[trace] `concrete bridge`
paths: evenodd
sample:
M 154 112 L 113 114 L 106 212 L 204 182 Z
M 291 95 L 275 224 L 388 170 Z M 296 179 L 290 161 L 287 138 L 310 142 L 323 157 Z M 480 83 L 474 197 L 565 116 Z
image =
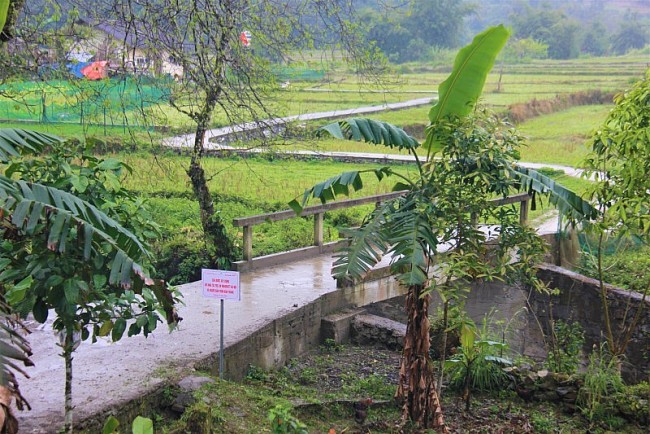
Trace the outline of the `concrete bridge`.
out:
M 372 272 L 370 280 L 354 286 L 339 287 L 331 275 L 333 245 L 322 243 L 323 214 L 330 210 L 378 202 L 396 197 L 400 192 L 305 208 L 304 214 L 315 216 L 314 246 L 261 258 L 252 258 L 252 227 L 259 222 L 295 218 L 293 211 L 237 219 L 234 225 L 244 227 L 244 261 L 239 263 L 242 298 L 240 302 L 226 301 L 224 318 L 225 330 L 226 377 L 236 379 L 244 376 L 250 364 L 266 368 L 282 365 L 290 359 L 320 344 L 321 318 L 343 309 L 362 306 L 399 296 L 403 291 L 386 271 L 389 264 L 388 258 Z M 218 363 L 219 339 L 219 300 L 202 298 L 201 282 L 195 282 L 179 286 L 184 303 L 178 310 L 183 319 L 177 330 L 170 333 L 163 324 L 147 338 L 136 336 L 113 343 L 109 338 L 100 338 L 94 345 L 84 341 L 74 355 L 73 370 L 73 399 L 77 427 L 88 426 L 92 432 L 111 414 L 126 414 L 129 408 L 142 412 L 141 405 L 161 392 L 166 385 L 197 368 L 216 371 Z M 51 324 L 53 314 L 45 325 L 30 324 L 34 366 L 26 369 L 31 379 L 20 379 L 21 390 L 34 409 L 18 414 L 22 433 L 55 433 L 63 424 L 64 392 L 64 365 Z M 519 195 L 496 203 L 522 203 L 522 220 L 526 217 L 528 195 Z
M 245 375 L 250 364 L 271 369 L 316 346 L 321 342 L 321 321 L 327 316 L 346 309 L 372 305 L 369 310 L 383 309 L 382 315 L 390 317 L 401 312 L 401 304 L 383 304 L 379 307 L 373 303 L 397 298 L 404 293 L 387 271 L 388 258 L 371 273 L 371 280 L 352 286 L 341 286 L 331 277 L 332 247 L 322 243 L 322 214 L 332 208 L 352 206 L 385 200 L 393 196 L 373 197 L 307 208 L 304 212 L 314 216 L 314 246 L 269 257 L 256 258 L 252 256 L 252 230 L 256 223 L 292 217 L 289 211 L 237 219 L 234 225 L 244 227 L 245 260 L 236 265 L 241 271 L 242 301 L 225 301 L 225 378 L 239 379 Z M 217 372 L 219 344 L 219 300 L 202 298 L 200 281 L 179 286 L 184 302 L 178 311 L 184 319 L 176 331 L 169 333 L 163 325 L 147 338 L 136 336 L 113 343 L 103 337 L 95 344 L 84 342 L 74 355 L 73 399 L 77 427 L 98 433 L 107 415 L 123 416 L 125 424 L 139 414 L 144 414 L 159 401 L 165 388 L 197 369 Z M 34 353 L 35 367 L 26 369 L 31 379 L 20 379 L 21 390 L 34 409 L 18 414 L 22 433 L 55 433 L 63 426 L 64 363 L 50 322 L 44 325 L 30 324 L 33 333 L 29 337 Z M 520 289 L 482 285 L 469 296 L 468 311 L 478 319 L 496 304 L 500 315 L 520 337 L 511 343 L 519 352 L 535 356 L 540 343 L 539 328 L 524 330 L 520 322 L 513 323 L 524 307 L 534 308 L 525 312 L 535 324 L 547 322 L 548 297 L 529 294 Z M 587 330 L 588 345 L 599 339 L 598 304 L 597 283 L 549 264 L 541 268 L 546 279 L 563 292 L 553 300 L 558 318 L 580 321 Z M 650 345 L 644 330 L 650 330 L 650 315 L 646 315 L 631 347 L 636 353 L 627 356 L 639 372 L 647 372 L 650 364 L 643 356 Z M 518 195 L 501 202 L 522 204 L 520 219 L 527 219 L 527 195 Z M 613 288 L 611 294 L 617 300 L 613 308 L 623 311 L 629 293 Z

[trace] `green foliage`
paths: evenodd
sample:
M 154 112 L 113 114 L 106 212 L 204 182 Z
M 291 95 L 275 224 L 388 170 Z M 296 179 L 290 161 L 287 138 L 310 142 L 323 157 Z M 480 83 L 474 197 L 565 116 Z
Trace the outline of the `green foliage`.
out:
M 530 417 L 531 424 L 534 429 L 534 432 L 542 434 L 550 434 L 556 432 L 555 429 L 557 425 L 556 418 L 543 414 L 539 412 L 533 412 Z
M 553 329 L 549 341 L 550 350 L 545 365 L 550 370 L 557 373 L 575 374 L 582 358 L 582 347 L 584 343 L 584 331 L 581 325 L 577 322 L 568 323 L 560 320 L 553 322 Z
M 10 1 L 11 0 L 0 0 L 0 31 L 1 33 L 4 29 L 5 23 L 7 19 L 7 14 L 9 9 Z
M 271 423 L 271 429 L 274 434 L 308 434 L 306 425 L 301 422 L 291 414 L 291 407 L 285 405 L 279 404 L 271 409 L 268 414 L 268 419 Z
M 44 159 L 13 158 L 4 171 L 5 175 L 21 178 L 15 181 L 4 177 L 0 179 L 3 207 L 11 216 L 11 226 L 4 230 L 4 241 L 0 246 L 0 255 L 7 263 L 7 270 L 0 276 L 15 307 L 22 312 L 32 312 L 38 321 L 46 321 L 48 309 L 54 309 L 57 316 L 55 329 L 81 332 L 82 339 L 111 335 L 114 340 L 120 339 L 125 331 L 126 319 L 137 319 L 129 328 L 128 334 L 151 333 L 159 320 L 157 310 L 162 304 L 171 316 L 172 294 L 155 281 L 143 285 L 147 271 L 148 253 L 140 239 L 151 239 L 158 236 L 158 228 L 152 221 L 143 201 L 121 187 L 120 178 L 129 167 L 114 159 L 101 159 L 88 154 L 84 148 L 62 143 L 46 142 L 52 147 Z M 5 137 L 22 137 L 13 132 Z M 39 149 L 30 146 L 29 153 Z
M 650 213 L 645 212 L 649 208 L 647 191 L 650 187 L 650 178 L 645 174 L 650 173 L 649 147 L 650 139 L 647 134 L 647 126 L 650 121 L 650 75 L 639 81 L 628 91 L 617 96 L 615 100 L 616 106 L 610 113 L 601 128 L 595 134 L 591 143 L 592 151 L 585 161 L 591 175 L 599 173 L 598 181 L 590 192 L 593 199 L 606 210 L 604 224 L 611 227 L 617 226 L 617 233 L 631 233 L 643 236 L 650 232 Z
M 419 143 L 400 128 L 394 126 L 388 123 L 379 121 L 372 121 L 362 118 L 351 118 L 327 125 L 316 131 L 317 136 L 321 137 L 328 134 L 338 139 L 342 139 L 358 141 L 363 141 L 392 148 L 412 150 L 418 147 Z
M 602 421 L 612 414 L 610 398 L 616 393 L 622 391 L 624 385 L 620 375 L 620 363 L 619 359 L 608 351 L 607 346 L 603 344 L 599 347 L 595 346 L 589 357 L 589 362 L 585 374 L 583 386 L 580 388 L 578 396 L 578 406 L 585 417 L 592 422 Z
M 537 8 L 532 8 L 528 5 L 523 13 L 513 15 L 513 28 L 517 37 L 522 38 L 529 38 L 547 44 L 549 57 L 556 59 L 567 59 L 577 57 L 579 53 L 580 33 L 580 26 L 574 21 L 568 18 L 562 10 L 547 7 Z
M 178 235 L 168 240 L 161 240 L 155 244 L 154 249 L 156 260 L 156 271 L 158 276 L 173 285 L 196 281 L 201 279 L 201 268 L 210 268 L 211 264 L 211 257 L 207 250 L 203 241 L 195 230 L 182 235 Z
M 368 12 L 363 18 L 368 24 L 368 38 L 376 43 L 378 47 L 391 61 L 399 63 L 427 59 L 429 53 L 435 48 L 453 48 L 457 46 L 463 35 L 463 19 L 473 13 L 474 6 L 463 1 L 449 0 L 430 0 L 425 2 L 415 2 L 403 5 L 394 9 L 380 12 Z
M 253 365 L 249 365 L 246 375 L 246 379 L 250 381 L 264 381 L 268 380 L 269 376 L 267 372 L 263 369 L 257 366 Z
M 140 416 L 138 416 L 133 420 L 132 427 L 132 434 L 154 434 L 153 422 L 151 419 Z M 102 434 L 119 434 L 119 421 L 113 416 L 109 416 L 105 422 L 102 430 Z
M 117 430 L 119 426 L 119 421 L 113 416 L 109 416 L 106 420 L 103 426 L 102 433 L 103 434 L 113 434 L 117 433 Z
M 360 377 L 356 375 L 342 375 L 343 384 L 342 387 L 342 392 L 348 396 L 355 397 L 371 396 L 376 399 L 390 399 L 394 393 L 394 385 L 390 383 L 385 376 L 374 374 L 371 375 Z
M 133 434 L 154 434 L 153 422 L 151 419 L 145 418 L 141 416 L 137 416 L 134 420 L 132 426 L 132 430 Z
M 634 385 L 626 386 L 619 392 L 614 394 L 612 398 L 613 401 L 612 406 L 627 419 L 635 421 L 640 424 L 647 426 L 650 422 L 650 385 L 647 381 Z
M 431 372 L 420 368 L 429 364 L 429 327 L 426 309 L 431 291 L 438 290 L 445 303 L 459 294 L 464 281 L 471 279 L 516 279 L 543 289 L 532 268 L 543 252 L 543 244 L 533 230 L 519 222 L 519 214 L 513 206 L 493 207 L 488 201 L 495 197 L 505 197 L 522 186 L 520 171 L 513 167 L 521 139 L 515 131 L 504 127 L 500 121 L 480 111 L 468 116 L 481 92 L 485 79 L 509 33 L 503 26 L 491 28 L 477 36 L 471 44 L 459 53 L 450 76 L 440 87 L 440 99 L 430 112 L 431 125 L 427 130 L 427 159 L 421 162 L 413 149 L 418 173 L 412 178 L 401 176 L 393 190 L 404 191 L 403 195 L 379 205 L 360 228 L 350 231 L 352 242 L 338 254 L 332 271 L 335 276 L 355 279 L 361 277 L 387 254 L 392 255 L 391 269 L 400 283 L 410 289 L 407 301 L 407 334 L 402 363 L 403 381 L 409 383 L 408 390 L 402 384 L 396 393 L 410 402 L 404 406 L 404 415 L 424 427 L 443 423 L 441 417 L 429 422 L 423 412 L 438 412 L 431 393 L 422 386 L 433 383 Z M 291 205 L 298 215 L 311 196 L 324 202 L 362 187 L 359 171 L 336 176 L 305 191 L 302 202 L 292 201 Z M 493 377 L 483 371 L 471 372 L 477 356 L 474 348 L 494 346 L 489 340 L 476 345 L 465 332 L 466 357 L 457 363 L 466 366 L 464 380 L 469 409 L 469 390 L 473 375 L 483 381 Z M 381 128 L 359 128 L 351 137 L 386 145 L 385 136 L 379 136 Z M 542 189 L 553 194 L 559 191 L 554 185 L 546 185 L 547 177 L 523 186 L 532 190 Z M 484 233 L 476 223 L 498 221 L 496 230 Z M 396 175 L 389 167 L 373 171 L 379 180 L 387 175 Z M 498 249 L 487 251 L 485 241 L 492 237 L 498 238 Z M 331 134 L 340 132 L 340 125 L 320 129 Z M 434 144 L 441 149 L 440 159 L 432 160 Z M 443 245 L 448 252 L 443 256 L 437 253 Z M 512 251 L 517 251 L 517 259 L 513 261 Z M 369 126 L 377 122 L 368 120 L 365 124 Z M 570 203 L 581 207 L 581 201 Z M 411 404 L 420 402 L 417 409 Z
M 327 353 L 338 352 L 343 348 L 343 345 L 342 345 L 338 343 L 333 339 L 329 338 L 325 339 L 324 343 L 321 347 L 322 351 Z
M 640 293 L 647 291 L 650 287 L 650 247 L 644 244 L 637 238 L 621 237 L 605 240 L 602 245 L 601 261 L 603 280 L 616 286 Z M 580 272 L 590 277 L 598 279 L 598 252 L 596 247 L 599 242 L 588 236 L 583 236 L 581 245 L 582 249 L 580 261 Z
M 435 135 L 434 129 L 438 129 L 438 123 L 445 118 L 454 117 L 462 118 L 471 112 L 481 94 L 488 74 L 491 70 L 497 56 L 507 41 L 510 33 L 503 25 L 490 28 L 476 36 L 471 44 L 460 50 L 455 60 L 452 72 L 448 78 L 439 85 L 439 101 L 430 109 L 429 118 L 431 125 L 427 130 L 427 139 L 424 146 L 429 149 L 436 143 L 434 139 Z
M 518 39 L 511 39 L 504 48 L 502 56 L 503 60 L 509 63 L 527 63 L 534 59 L 544 59 L 548 57 L 548 45 L 531 38 L 522 38 Z
M 624 54 L 633 49 L 639 49 L 644 47 L 650 39 L 647 28 L 648 22 L 647 20 L 642 21 L 635 15 L 621 21 L 619 28 L 615 34 L 611 38 L 611 47 L 613 52 L 617 54 Z
M 600 292 L 605 321 L 605 334 L 610 352 L 617 356 L 623 355 L 645 308 L 645 301 L 648 294 L 647 287 L 641 289 L 642 297 L 635 307 L 631 298 L 626 310 L 637 310 L 634 315 L 627 316 L 617 325 L 613 323 L 609 310 L 609 299 L 604 284 L 605 271 L 603 265 L 604 248 L 610 239 L 623 239 L 633 237 L 647 244 L 650 240 L 650 179 L 647 175 L 650 171 L 650 138 L 647 127 L 650 122 L 650 75 L 646 74 L 645 78 L 634 84 L 630 90 L 615 97 L 616 106 L 609 114 L 602 127 L 595 133 L 591 143 L 591 152 L 586 160 L 587 169 L 585 176 L 594 176 L 597 180 L 589 191 L 589 197 L 601 211 L 599 218 L 590 228 L 597 243 L 594 251 L 597 276 L 600 282 Z
M 603 56 L 608 50 L 607 30 L 603 24 L 599 21 L 591 23 L 585 31 L 582 40 L 580 52 L 596 56 Z
M 493 391 L 502 388 L 507 381 L 507 376 L 502 368 L 511 365 L 511 361 L 501 356 L 508 347 L 505 343 L 482 339 L 476 327 L 470 320 L 461 325 L 460 334 L 460 340 L 461 344 L 456 354 L 446 361 L 445 366 L 448 371 L 450 386 L 458 390 L 462 390 L 466 405 L 466 409 L 470 410 L 471 392 L 476 390 L 487 391 Z

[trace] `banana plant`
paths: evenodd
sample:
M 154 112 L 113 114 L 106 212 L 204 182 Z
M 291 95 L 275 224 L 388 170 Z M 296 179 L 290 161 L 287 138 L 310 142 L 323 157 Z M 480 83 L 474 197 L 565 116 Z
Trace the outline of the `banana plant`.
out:
M 65 430 L 72 433 L 72 353 L 78 344 L 73 337 L 79 336 L 82 340 L 110 335 L 113 340 L 120 340 L 128 328 L 128 336 L 154 331 L 159 320 L 158 311 L 164 311 L 168 325 L 173 325 L 180 320 L 175 310 L 175 295 L 164 282 L 148 278 L 146 265 L 151 257 L 142 239 L 144 233 L 155 231 L 155 225 L 148 220 L 140 202 L 119 185 L 119 175 L 125 166 L 112 159 L 102 160 L 68 144 L 56 136 L 18 129 L 0 129 L 0 162 L 5 164 L 0 180 L 0 290 L 8 305 L 0 305 L 0 310 L 7 315 L 13 310 L 23 315 L 31 312 L 37 321 L 45 322 L 52 309 L 56 315 L 53 326 L 62 336 L 61 345 L 66 367 L 65 408 Z M 19 346 L 8 357 L 30 352 L 27 346 Z M 0 335 L 0 352 L 7 346 L 9 335 Z M 4 362 L 3 367 L 16 370 L 16 365 Z M 19 393 L 13 393 L 17 400 L 23 399 Z M 4 379 L 14 380 L 10 372 Z M 37 159 L 34 155 L 45 155 Z
M 543 175 L 516 165 L 520 137 L 493 117 L 476 110 L 476 103 L 496 57 L 510 34 L 503 26 L 495 26 L 481 33 L 457 55 L 452 73 L 439 87 L 439 100 L 430 110 L 425 143 L 421 144 L 402 129 L 384 122 L 361 118 L 342 120 L 318 129 L 316 135 L 361 141 L 405 150 L 414 157 L 418 176 L 407 177 L 389 167 L 346 172 L 311 187 L 289 204 L 298 215 L 310 199 L 317 199 L 324 203 L 363 188 L 363 175 L 369 172 L 381 180 L 387 177 L 398 178 L 392 190 L 405 192 L 403 196 L 378 206 L 359 229 L 351 231 L 352 241 L 336 255 L 333 270 L 334 277 L 361 278 L 387 254 L 393 255 L 392 270 L 407 289 L 407 328 L 400 370 L 400 382 L 395 396 L 403 402 L 403 416 L 424 428 L 445 429 L 439 398 L 440 382 L 436 390 L 429 357 L 429 334 L 428 309 L 431 291 L 455 287 L 453 281 L 478 278 L 502 280 L 514 275 L 537 286 L 542 286 L 534 275 L 533 262 L 542 255 L 542 243 L 531 228 L 521 227 L 513 209 L 493 210 L 488 200 L 496 195 L 504 197 L 517 190 L 549 194 L 560 210 L 576 218 L 589 219 L 596 213 L 593 207 L 576 195 Z M 487 238 L 475 225 L 475 216 L 499 221 L 499 247 L 496 260 L 487 260 L 483 242 Z M 453 251 L 442 258 L 437 249 L 444 244 L 453 246 Z M 430 278 L 434 265 L 441 271 L 442 283 Z M 520 252 L 520 261 L 511 262 L 512 249 Z M 418 154 L 420 148 L 426 149 L 423 157 Z

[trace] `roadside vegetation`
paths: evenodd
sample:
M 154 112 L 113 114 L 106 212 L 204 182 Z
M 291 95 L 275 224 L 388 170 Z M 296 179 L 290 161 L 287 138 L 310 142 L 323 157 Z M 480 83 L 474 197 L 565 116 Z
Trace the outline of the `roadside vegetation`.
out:
M 423 432 L 411 425 L 401 426 L 399 409 L 391 403 L 397 382 L 396 368 L 399 363 L 399 353 L 394 351 L 328 343 L 290 362 L 284 367 L 270 372 L 250 365 L 247 377 L 240 382 L 216 380 L 195 393 L 195 400 L 181 416 L 162 407 L 153 417 L 157 433 L 172 434 L 204 432 L 207 426 L 214 432 L 253 433 L 302 432 L 288 428 L 292 422 L 309 433 L 365 433 L 390 434 Z M 476 382 L 471 412 L 464 411 L 462 388 L 450 387 L 441 400 L 449 433 L 490 432 L 525 433 L 556 433 L 581 434 L 585 432 L 642 434 L 646 432 L 649 414 L 643 406 L 644 399 L 650 398 L 650 387 L 646 382 L 636 386 L 623 386 L 611 395 L 594 396 L 591 404 L 568 405 L 562 402 L 549 402 L 539 398 L 547 391 L 529 384 L 527 389 L 515 385 L 513 373 L 500 380 L 493 373 Z M 615 375 L 597 370 L 595 363 L 591 372 L 570 376 L 563 373 L 562 382 L 573 384 L 616 381 Z M 372 399 L 362 423 L 355 421 L 355 403 L 368 398 Z M 547 376 L 535 379 L 538 384 L 555 382 Z M 168 405 L 172 402 L 176 393 L 173 389 L 168 389 Z M 575 367 L 568 358 L 563 358 L 564 367 Z M 282 413 L 282 423 L 278 426 L 277 419 L 272 419 Z M 533 376 L 544 367 L 535 366 Z M 484 360 L 482 366 L 490 366 Z

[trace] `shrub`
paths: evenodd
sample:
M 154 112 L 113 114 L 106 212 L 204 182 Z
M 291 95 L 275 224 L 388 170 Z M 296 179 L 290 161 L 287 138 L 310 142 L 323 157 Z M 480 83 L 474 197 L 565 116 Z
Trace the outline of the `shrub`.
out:
M 460 328 L 460 338 L 461 344 L 457 351 L 445 364 L 445 369 L 448 369 L 450 386 L 458 390 L 462 390 L 466 405 L 466 410 L 470 411 L 471 391 L 478 390 L 483 391 L 498 390 L 504 386 L 508 378 L 502 367 L 512 365 L 511 361 L 500 356 L 508 348 L 505 343 L 482 339 L 476 327 L 470 319 Z
M 201 268 L 209 268 L 211 264 L 210 255 L 205 246 L 204 242 L 200 239 L 200 235 L 194 232 L 189 232 L 186 234 L 180 234 L 155 246 L 155 256 L 157 259 L 155 266 L 158 276 L 172 284 L 179 284 L 201 280 Z
M 268 418 L 271 423 L 271 426 L 273 434 L 308 434 L 307 427 L 295 417 L 291 413 L 291 408 L 287 405 L 278 404 L 269 411 Z
M 626 386 L 622 391 L 617 393 L 612 397 L 613 405 L 620 413 L 628 419 L 647 426 L 650 422 L 650 384 L 646 381 L 639 384 L 631 386 Z
M 549 342 L 550 350 L 545 364 L 548 369 L 557 373 L 573 374 L 576 372 L 581 360 L 581 352 L 584 341 L 584 332 L 580 324 L 576 322 L 568 323 L 560 320 L 554 322 L 552 331 Z

